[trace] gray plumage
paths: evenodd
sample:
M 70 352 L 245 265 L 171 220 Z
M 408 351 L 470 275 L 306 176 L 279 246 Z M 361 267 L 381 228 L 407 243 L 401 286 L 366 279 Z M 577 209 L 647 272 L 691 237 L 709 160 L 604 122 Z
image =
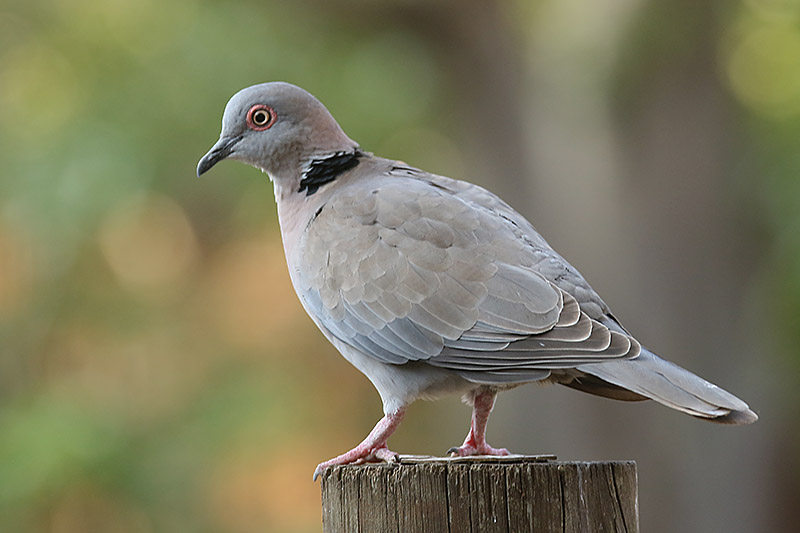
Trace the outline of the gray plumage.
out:
M 200 175 L 224 157 L 241 160 L 267 172 L 273 180 L 285 250 L 292 281 L 305 310 L 336 348 L 374 383 L 382 398 L 387 416 L 415 400 L 449 393 L 472 394 L 480 390 L 496 391 L 533 381 L 557 382 L 582 391 L 623 400 L 651 399 L 694 416 L 716 422 L 751 423 L 758 418 L 741 399 L 648 351 L 624 329 L 582 275 L 548 245 L 530 223 L 494 194 L 476 185 L 435 175 L 366 153 L 347 137 L 323 105 L 307 92 L 287 83 L 266 83 L 239 91 L 226 106 L 220 140 L 197 166 Z M 266 109 L 272 122 L 263 129 L 252 116 L 254 109 Z

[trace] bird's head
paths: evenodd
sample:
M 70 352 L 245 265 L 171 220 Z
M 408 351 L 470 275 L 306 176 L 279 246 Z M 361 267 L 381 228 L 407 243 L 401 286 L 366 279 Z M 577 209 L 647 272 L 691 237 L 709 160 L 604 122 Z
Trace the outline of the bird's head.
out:
M 306 162 L 321 155 L 354 150 L 358 145 L 347 137 L 330 113 L 315 97 L 303 89 L 285 82 L 270 82 L 245 88 L 234 95 L 226 105 L 222 120 L 222 131 L 218 141 L 199 162 L 197 169 L 198 176 L 202 175 L 220 161 L 228 158 L 241 161 L 267 172 L 271 178 L 298 176 Z

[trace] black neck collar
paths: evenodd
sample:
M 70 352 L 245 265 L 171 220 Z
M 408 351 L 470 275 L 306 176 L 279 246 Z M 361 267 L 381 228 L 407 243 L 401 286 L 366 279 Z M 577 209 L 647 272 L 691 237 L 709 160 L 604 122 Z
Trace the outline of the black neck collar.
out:
M 305 190 L 307 196 L 314 194 L 321 186 L 334 180 L 343 173 L 353 168 L 359 164 L 359 160 L 364 154 L 356 148 L 351 152 L 337 152 L 322 159 L 312 159 L 300 182 L 299 193 Z

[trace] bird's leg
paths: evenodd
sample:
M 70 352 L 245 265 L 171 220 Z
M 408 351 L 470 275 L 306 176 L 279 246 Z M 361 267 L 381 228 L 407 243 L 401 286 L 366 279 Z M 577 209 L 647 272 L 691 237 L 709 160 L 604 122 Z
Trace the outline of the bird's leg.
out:
M 357 446 L 351 450 L 339 456 L 319 464 L 315 470 L 313 479 L 315 480 L 329 466 L 378 461 L 397 462 L 398 455 L 388 449 L 387 444 L 388 439 L 396 429 L 404 417 L 406 408 L 402 407 L 395 411 L 384 415 L 365 439 Z
M 470 430 L 462 446 L 452 448 L 447 452 L 452 456 L 491 455 L 499 456 L 509 455 L 509 451 L 504 448 L 497 449 L 490 446 L 486 443 L 485 434 L 489 415 L 493 409 L 496 393 L 488 389 L 482 389 L 473 396 L 472 401 L 473 407 L 471 425 Z

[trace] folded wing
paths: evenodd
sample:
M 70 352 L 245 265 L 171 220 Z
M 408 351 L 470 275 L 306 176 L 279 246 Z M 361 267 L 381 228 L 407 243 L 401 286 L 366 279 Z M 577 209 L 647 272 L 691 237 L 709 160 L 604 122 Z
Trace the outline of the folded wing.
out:
M 516 383 L 546 378 L 553 369 L 572 368 L 582 364 L 634 358 L 641 348 L 633 338 L 608 328 L 582 311 L 578 301 L 537 271 L 549 257 L 549 247 L 521 237 L 518 226 L 504 214 L 424 180 L 399 180 L 388 177 L 370 182 L 369 189 L 355 184 L 340 191 L 309 224 L 304 241 L 301 278 L 304 286 L 301 296 L 320 326 L 344 342 L 385 363 L 398 364 L 422 360 L 439 367 L 450 369 L 477 383 Z

